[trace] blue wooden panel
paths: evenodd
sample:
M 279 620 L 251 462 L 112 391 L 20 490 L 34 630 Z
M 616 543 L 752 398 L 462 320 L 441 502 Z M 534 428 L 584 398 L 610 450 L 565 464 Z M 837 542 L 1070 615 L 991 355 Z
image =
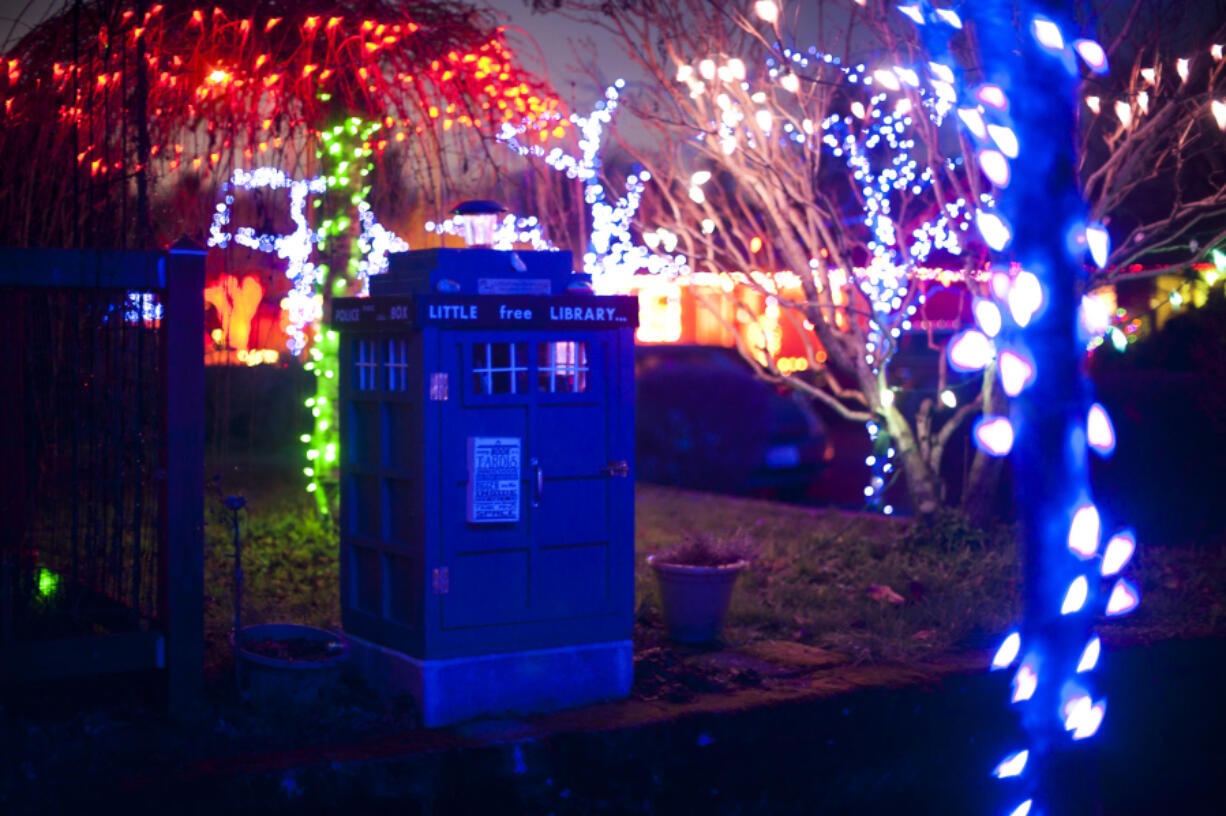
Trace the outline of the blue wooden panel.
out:
M 377 466 L 381 459 L 380 442 L 379 405 L 372 401 L 355 401 L 348 402 L 348 415 L 345 419 L 345 441 L 342 452 L 349 464 L 370 467 Z
M 459 628 L 513 623 L 525 620 L 528 614 L 529 554 L 527 549 L 458 553 L 449 567 L 450 583 L 448 598 L 451 602 L 444 606 L 443 625 L 448 628 Z
M 546 479 L 544 492 L 538 507 L 534 509 L 536 557 L 532 587 L 532 619 L 556 619 L 614 612 L 611 588 L 611 548 L 615 540 L 609 512 L 610 479 L 602 474 L 585 477 Z
M 371 614 L 379 615 L 382 611 L 382 574 L 381 555 L 378 550 L 354 545 L 351 550 L 352 599 L 355 607 Z
M 519 518 L 516 522 L 474 525 L 466 521 L 469 437 L 511 438 L 520 440 L 521 452 L 530 449 L 527 393 L 490 395 L 474 392 L 471 374 L 474 344 L 515 342 L 511 339 L 444 331 L 440 347 L 440 363 L 453 382 L 451 398 L 440 404 L 442 416 L 439 472 L 441 511 L 441 563 L 449 572 L 449 591 L 441 597 L 441 626 L 448 629 L 522 621 L 527 616 L 530 536 L 527 509 L 528 494 L 526 481 L 521 480 Z
M 386 588 L 388 596 L 386 603 L 388 617 L 399 624 L 410 626 L 416 624 L 419 613 L 421 578 L 420 572 L 421 568 L 420 560 L 406 554 L 384 553 L 384 560 L 386 575 Z
M 539 506 L 534 508 L 535 532 L 540 543 L 545 546 L 589 542 L 605 542 L 610 538 L 609 498 L 610 480 L 602 474 L 586 478 L 546 479 Z
M 521 332 L 443 331 L 441 363 L 457 380 L 462 397 L 441 406 L 442 563 L 451 569 L 450 591 L 442 599 L 444 629 L 571 620 L 614 612 L 609 477 L 604 471 L 612 456 L 609 446 L 610 381 L 618 374 L 607 365 L 607 331 L 527 331 Z M 466 443 L 469 437 L 512 437 L 522 441 L 521 519 L 507 524 L 473 524 L 466 521 L 463 501 L 468 473 Z M 522 377 L 491 388 L 492 380 L 473 376 L 473 367 L 486 371 L 523 368 Z M 491 649 L 509 637 L 506 628 L 488 631 Z M 489 350 L 492 343 L 503 344 L 496 354 Z
M 609 612 L 611 598 L 609 541 L 538 548 L 533 573 L 533 617 L 544 619 L 572 618 Z
M 348 506 L 345 518 L 347 527 L 346 532 L 370 539 L 378 539 L 382 536 L 381 486 L 377 476 L 351 472 L 345 481 L 345 496 Z
M 383 453 L 387 467 L 400 469 L 419 468 L 422 463 L 421 447 L 423 430 L 422 425 L 423 418 L 419 402 L 388 402 L 383 404 Z
M 611 458 L 608 443 L 608 406 L 602 403 L 573 403 L 569 404 L 545 404 L 537 407 L 536 416 L 538 432 L 533 453 L 541 461 L 547 483 L 551 480 L 561 478 L 599 476 Z
M 416 540 L 420 533 L 420 528 L 415 497 L 418 487 L 416 479 L 388 477 L 383 480 L 387 527 L 384 536 L 385 540 L 402 544 L 421 543 Z
M 635 429 L 634 332 L 631 328 L 615 331 L 616 343 L 610 343 L 610 391 L 608 395 L 610 447 L 616 458 L 628 464 L 628 476 L 609 480 L 610 525 L 613 544 L 611 559 L 612 607 L 618 615 L 625 614 L 625 631 L 628 636 L 632 629 L 632 617 L 635 606 L 634 587 L 635 483 Z

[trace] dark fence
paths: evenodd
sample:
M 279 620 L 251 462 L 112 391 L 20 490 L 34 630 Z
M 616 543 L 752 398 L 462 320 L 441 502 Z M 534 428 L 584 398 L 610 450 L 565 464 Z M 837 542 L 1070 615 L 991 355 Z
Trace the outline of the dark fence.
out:
M 202 639 L 203 373 L 203 253 L 184 247 L 165 254 L 38 250 L 0 250 L 0 406 L 0 499 L 5 517 L 0 527 L 0 679 L 22 685 L 42 678 L 165 668 L 173 708 L 196 694 L 200 682 Z

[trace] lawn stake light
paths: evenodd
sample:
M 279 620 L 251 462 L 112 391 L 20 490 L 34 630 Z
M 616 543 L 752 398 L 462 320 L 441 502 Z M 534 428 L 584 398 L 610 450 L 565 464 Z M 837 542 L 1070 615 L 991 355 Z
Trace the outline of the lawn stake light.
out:
M 244 574 L 242 569 L 239 513 L 246 505 L 246 499 L 240 495 L 230 495 L 223 500 L 224 505 L 231 515 L 233 530 L 234 589 L 233 616 L 233 653 L 236 689 L 242 691 L 242 662 L 237 655 L 240 649 L 240 635 L 242 631 L 241 614 Z
M 500 215 L 506 212 L 506 208 L 496 202 L 483 200 L 464 201 L 452 210 L 452 215 L 461 217 L 462 235 L 467 246 L 477 248 L 493 248 L 495 241 L 495 237 L 500 221 Z
M 341 596 L 343 623 L 353 645 L 354 664 L 377 689 L 414 695 L 428 727 L 489 713 L 543 710 L 626 696 L 632 675 L 631 642 L 633 599 L 633 335 L 637 320 L 636 298 L 575 293 L 570 252 L 498 250 L 471 245 L 391 254 L 388 273 L 370 278 L 370 297 L 336 299 L 331 313 L 340 341 Z M 500 206 L 477 208 L 497 225 Z M 489 229 L 473 239 L 488 244 Z M 476 205 L 457 207 L 462 216 Z
M 991 282 L 998 309 L 975 309 L 979 331 L 967 331 L 948 348 L 952 363 L 974 357 L 980 366 L 996 355 L 1012 399 L 1010 417 L 985 417 L 976 428 L 976 443 L 996 456 L 1012 454 L 1024 532 L 1024 618 L 1020 631 L 1007 636 L 991 663 L 995 670 L 1017 665 L 1011 694 L 1030 742 L 999 761 L 993 774 L 1011 785 L 1009 815 L 1094 813 L 1096 794 L 1088 752 L 1076 743 L 1095 734 L 1103 721 L 1107 701 L 1094 697 L 1091 673 L 1098 661 L 1102 643 L 1089 632 L 1094 614 L 1121 615 L 1136 607 L 1137 591 L 1128 581 L 1114 577 L 1132 554 L 1133 538 L 1127 531 L 1114 535 L 1098 565 L 1101 521 L 1088 487 L 1087 448 L 1106 457 L 1114 447 L 1114 434 L 1105 411 L 1091 400 L 1083 353 L 1087 336 L 1077 297 L 1086 245 L 1105 240 L 1104 232 L 1087 242 L 1086 208 L 1077 188 L 1073 142 L 1079 55 L 1091 72 L 1105 72 L 1105 62 L 1086 58 L 1103 50 L 1088 40 L 1067 41 L 1057 21 L 1063 16 L 1056 3 L 1030 2 L 1017 7 L 998 1 L 969 7 L 977 28 L 985 83 L 960 102 L 991 124 L 970 133 L 986 151 L 1003 133 L 1028 171 L 1009 179 L 1008 158 L 1000 157 L 1000 211 L 981 210 L 976 225 L 998 253 L 1011 248 L 1011 258 L 1024 272 L 996 272 Z M 954 13 L 920 4 L 898 8 L 919 24 L 934 59 L 950 60 L 946 40 L 963 26 Z M 1115 583 L 1104 605 L 1096 572 Z M 1013 19 L 1024 21 L 1020 50 Z

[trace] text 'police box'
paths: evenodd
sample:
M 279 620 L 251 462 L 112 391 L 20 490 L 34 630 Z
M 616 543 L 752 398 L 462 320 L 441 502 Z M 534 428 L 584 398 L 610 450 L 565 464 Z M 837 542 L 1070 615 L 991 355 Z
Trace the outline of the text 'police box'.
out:
M 333 303 L 333 321 L 341 336 L 342 612 L 347 632 L 423 659 L 431 659 L 629 639 L 633 607 L 633 332 L 637 322 L 637 299 L 624 296 L 418 293 L 339 299 Z

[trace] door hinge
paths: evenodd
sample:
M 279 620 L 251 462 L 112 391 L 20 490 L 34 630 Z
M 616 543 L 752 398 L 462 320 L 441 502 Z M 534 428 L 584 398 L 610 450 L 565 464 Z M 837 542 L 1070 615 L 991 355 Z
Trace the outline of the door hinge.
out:
M 611 461 L 605 466 L 600 469 L 606 475 L 612 477 L 627 477 L 629 474 L 629 466 L 627 460 Z
M 432 569 L 432 589 L 434 594 L 439 595 L 449 594 L 449 568 L 444 566 Z
M 449 397 L 449 377 L 447 372 L 435 372 L 430 374 L 429 389 L 429 397 L 430 401 L 447 401 Z

